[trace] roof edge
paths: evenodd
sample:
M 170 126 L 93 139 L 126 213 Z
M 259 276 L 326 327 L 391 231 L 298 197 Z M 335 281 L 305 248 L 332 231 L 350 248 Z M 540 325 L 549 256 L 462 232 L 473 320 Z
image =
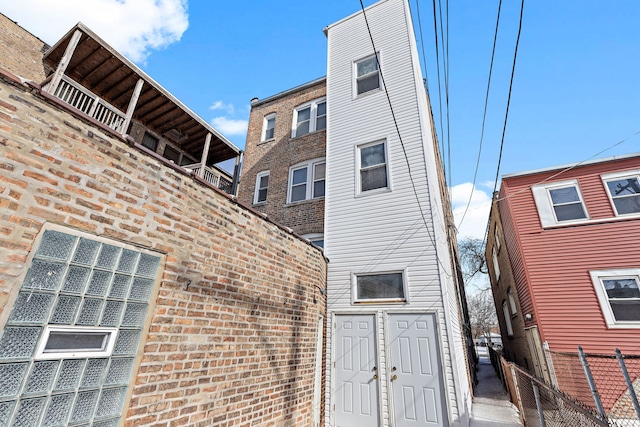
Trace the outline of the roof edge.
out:
M 632 158 L 636 157 L 640 157 L 640 152 L 627 154 L 610 156 L 605 158 L 587 160 L 579 162 L 543 168 L 507 174 L 502 175 L 502 179 L 518 177 L 559 170 L 602 163 Z
M 324 76 L 294 87 L 259 100 L 251 102 L 251 108 L 256 107 L 269 102 L 299 91 L 316 85 L 326 80 L 326 76 Z

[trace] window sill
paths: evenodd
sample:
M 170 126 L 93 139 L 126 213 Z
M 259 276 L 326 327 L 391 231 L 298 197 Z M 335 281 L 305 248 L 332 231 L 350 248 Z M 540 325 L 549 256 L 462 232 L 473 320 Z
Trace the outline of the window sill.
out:
M 258 142 L 257 146 L 259 146 L 267 144 L 276 140 L 275 138 L 272 138 L 267 140 L 263 140 L 259 142 Z
M 572 227 L 586 225 L 593 225 L 597 224 L 617 222 L 621 221 L 632 220 L 640 218 L 640 214 L 625 214 L 627 215 L 598 219 L 590 219 L 575 221 L 565 222 L 541 227 L 545 230 L 550 229 L 554 229 L 568 227 Z
M 360 94 L 354 93 L 353 100 L 357 100 L 363 98 L 365 98 L 374 94 L 380 93 L 382 92 L 382 88 L 380 86 L 379 88 L 373 89 L 366 92 L 364 92 Z
M 311 135 L 317 134 L 322 132 L 326 132 L 326 128 L 318 130 L 317 130 L 310 132 L 303 134 L 305 135 L 293 136 L 293 134 L 290 138 L 290 141 L 300 139 L 305 137 Z
M 252 207 L 258 207 L 267 205 L 267 201 L 263 201 L 263 202 L 252 203 Z
M 405 305 L 409 303 L 405 300 L 391 299 L 380 299 L 378 300 L 369 300 L 355 301 L 351 304 L 354 305 L 375 305 L 384 304 Z
M 358 192 L 355 196 L 356 198 L 372 196 L 372 195 L 388 193 L 392 191 L 390 187 L 386 187 L 384 188 L 380 188 L 369 190 L 362 192 L 363 191 Z
M 296 206 L 316 201 L 324 200 L 325 197 L 323 196 L 324 197 L 319 197 L 315 198 L 302 200 L 293 202 L 288 202 L 290 203 L 285 204 L 284 208 Z

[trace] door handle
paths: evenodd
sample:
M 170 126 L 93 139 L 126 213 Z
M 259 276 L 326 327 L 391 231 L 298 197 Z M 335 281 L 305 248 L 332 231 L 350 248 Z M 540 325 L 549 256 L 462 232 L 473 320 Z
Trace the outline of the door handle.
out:
M 391 379 L 391 381 L 397 380 L 397 375 L 393 375 Z
M 377 380 L 378 376 L 377 378 L 377 375 L 374 374 L 373 377 L 374 380 Z

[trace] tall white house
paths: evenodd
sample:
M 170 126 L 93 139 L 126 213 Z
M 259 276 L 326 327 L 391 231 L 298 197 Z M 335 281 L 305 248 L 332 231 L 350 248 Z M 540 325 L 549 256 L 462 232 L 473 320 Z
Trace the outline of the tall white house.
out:
M 326 191 L 325 202 L 325 253 L 329 259 L 327 291 L 328 298 L 326 404 L 326 425 L 345 427 L 393 426 L 397 427 L 468 426 L 471 403 L 470 379 L 461 324 L 461 306 L 451 246 L 448 239 L 447 202 L 444 198 L 442 172 L 436 141 L 433 136 L 430 105 L 423 83 L 409 6 L 406 0 L 383 0 L 324 29 L 328 38 Z

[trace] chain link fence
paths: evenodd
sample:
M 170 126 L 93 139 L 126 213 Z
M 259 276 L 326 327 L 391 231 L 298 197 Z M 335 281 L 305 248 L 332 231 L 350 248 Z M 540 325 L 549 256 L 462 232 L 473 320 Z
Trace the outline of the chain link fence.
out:
M 569 353 L 548 351 L 553 365 L 555 381 L 558 388 L 573 398 L 582 402 L 591 409 L 598 412 L 612 427 L 640 427 L 640 406 L 637 399 L 640 394 L 640 356 L 632 355 L 622 355 L 617 349 L 615 354 L 608 355 L 602 354 L 584 354 L 580 350 L 576 353 Z
M 491 361 L 510 396 L 511 400 L 518 408 L 521 420 L 525 426 L 546 427 L 600 427 L 609 425 L 598 417 L 597 412 L 575 400 L 535 377 L 514 363 L 506 361 L 500 354 L 490 349 L 490 355 Z

